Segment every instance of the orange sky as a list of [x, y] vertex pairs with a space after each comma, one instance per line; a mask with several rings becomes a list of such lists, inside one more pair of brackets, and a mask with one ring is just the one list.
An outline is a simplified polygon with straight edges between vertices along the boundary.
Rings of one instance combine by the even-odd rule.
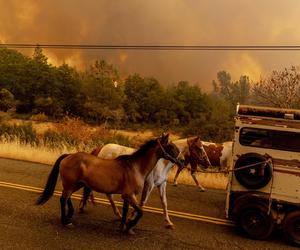
[[[165, 0], [90, 0], [86, 1], [72, 0], [0, 0], [0, 43], [74, 44], [142, 45], [300, 45], [300, 1], [296, 0]], [[247, 74], [254, 82], [274, 69], [280, 69], [293, 65], [300, 66], [300, 51], [190, 51], [107, 51], [51, 50], [45, 52], [52, 63], [57, 64], [64, 62], [81, 67], [102, 58], [115, 65], [123, 75], [138, 73], [144, 76], [153, 76], [166, 84], [186, 80], [193, 84], [197, 84], [205, 90], [211, 90], [211, 81], [216, 78], [217, 71], [226, 70], [231, 74], [234, 80], [238, 79], [240, 75]], [[27, 52], [32, 55], [32, 50]]]

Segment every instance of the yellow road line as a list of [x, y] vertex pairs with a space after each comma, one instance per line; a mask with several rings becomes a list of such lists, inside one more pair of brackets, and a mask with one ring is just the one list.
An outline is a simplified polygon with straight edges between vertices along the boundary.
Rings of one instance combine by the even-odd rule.
[[[170, 216], [171, 216], [188, 219], [197, 221], [201, 221], [220, 225], [233, 226], [235, 226], [234, 222], [233, 222], [229, 220], [212, 217], [194, 214], [182, 212], [178, 211], [168, 210]], [[0, 181], [0, 186], [2, 187], [11, 188], [19, 190], [23, 190], [38, 193], [40, 193], [44, 190], [41, 188], [13, 183], [6, 182]], [[163, 214], [163, 209], [148, 206], [144, 206], [142, 211], [145, 211], [158, 214]], [[106, 199], [99, 198], [95, 197], [95, 202], [101, 204], [110, 205], [110, 202]], [[81, 195], [77, 194], [72, 194], [72, 198], [77, 200], [81, 200]], [[118, 201], [115, 201], [117, 207], [122, 207], [122, 202]], [[54, 194], [55, 196], [59, 196], [61, 195], [61, 191], [55, 191]]]

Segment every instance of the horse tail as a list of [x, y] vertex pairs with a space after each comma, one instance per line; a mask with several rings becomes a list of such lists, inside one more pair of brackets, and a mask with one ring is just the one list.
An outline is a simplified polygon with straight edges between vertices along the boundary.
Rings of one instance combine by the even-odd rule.
[[101, 146], [96, 148], [89, 154], [96, 156], [98, 156], [100, 152], [103, 147], [104, 146]]
[[57, 159], [50, 173], [45, 187], [43, 192], [37, 200], [36, 203], [37, 205], [41, 205], [47, 202], [52, 196], [54, 192], [58, 177], [59, 173], [60, 164], [63, 159], [69, 155], [70, 154], [63, 154]]

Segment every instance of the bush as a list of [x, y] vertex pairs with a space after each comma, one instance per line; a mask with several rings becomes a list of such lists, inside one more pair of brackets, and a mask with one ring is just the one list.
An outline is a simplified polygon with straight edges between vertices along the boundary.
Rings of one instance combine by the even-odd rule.
[[112, 136], [113, 137], [104, 138], [104, 144], [111, 143], [113, 143], [125, 146], [132, 146], [132, 144], [129, 138], [130, 137], [128, 137], [117, 133]]
[[9, 113], [0, 111], [0, 123], [2, 123], [7, 121], [11, 118], [10, 117]]
[[93, 133], [93, 129], [81, 120], [79, 118], [75, 118], [65, 117], [62, 122], [54, 124], [55, 125], [55, 129], [58, 133], [71, 136], [71, 137], [76, 139], [79, 141], [85, 141], [89, 139]]
[[15, 105], [15, 100], [14, 96], [11, 92], [6, 89], [1, 89], [0, 92], [0, 110], [5, 111], [5, 112], [14, 107]]
[[75, 148], [73, 147], [77, 148], [79, 144], [78, 140], [77, 140], [70, 135], [69, 134], [56, 132], [52, 130], [47, 130], [44, 134], [42, 138], [42, 141], [43, 145], [52, 149], [61, 149], [61, 150], [65, 148], [70, 149]]
[[15, 125], [17, 124], [11, 125], [7, 124], [3, 123], [5, 124], [0, 124], [0, 137], [4, 137], [6, 139], [10, 141], [19, 140], [20, 143], [23, 144], [37, 145], [38, 144], [38, 140], [36, 131], [33, 128], [31, 123], [24, 124], [20, 125]]
[[44, 122], [48, 121], [48, 116], [43, 113], [38, 113], [40, 114], [32, 115], [30, 119], [31, 120], [40, 122]]

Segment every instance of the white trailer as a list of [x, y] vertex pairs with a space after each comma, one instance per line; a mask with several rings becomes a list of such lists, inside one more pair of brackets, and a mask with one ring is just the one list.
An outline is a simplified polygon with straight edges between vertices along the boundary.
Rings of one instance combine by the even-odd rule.
[[227, 190], [226, 211], [227, 217], [236, 221], [243, 231], [250, 237], [256, 239], [265, 239], [272, 233], [275, 226], [282, 228], [284, 235], [289, 242], [300, 245], [300, 110], [282, 109], [241, 105], [238, 105], [235, 121], [235, 133], [234, 137], [232, 161], [229, 177], [229, 182]]

